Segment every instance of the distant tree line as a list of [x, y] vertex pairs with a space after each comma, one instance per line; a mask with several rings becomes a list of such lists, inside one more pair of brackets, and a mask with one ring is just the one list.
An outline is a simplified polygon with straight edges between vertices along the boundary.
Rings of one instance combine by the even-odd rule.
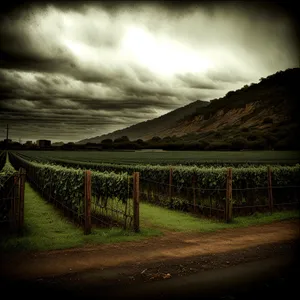
[[[52, 146], [46, 149], [39, 148], [35, 145], [23, 145], [17, 142], [9, 144], [8, 149], [17, 150], [70, 150], [68, 151], [77, 150], [79, 151], [88, 150], [102, 151], [125, 150], [162, 149], [163, 150], [193, 150], [197, 151], [210, 150], [224, 150], [228, 151], [251, 150], [300, 150], [300, 140], [298, 130], [276, 128], [268, 134], [246, 128], [241, 128], [238, 133], [224, 130], [215, 132], [209, 132], [206, 137], [199, 137], [197, 134], [193, 133], [180, 137], [174, 136], [169, 136], [162, 138], [156, 136], [149, 140], [145, 141], [141, 139], [130, 141], [127, 135], [114, 140], [110, 139], [106, 139], [99, 143], [76, 144], [71, 142], [58, 146]], [[5, 149], [4, 143], [0, 141], [0, 149]], [[270, 124], [271, 119], [263, 121]]]

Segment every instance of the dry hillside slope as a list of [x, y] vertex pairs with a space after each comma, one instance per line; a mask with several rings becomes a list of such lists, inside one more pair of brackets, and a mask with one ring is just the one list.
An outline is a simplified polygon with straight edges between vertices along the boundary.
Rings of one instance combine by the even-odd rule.
[[[244, 148], [247, 144], [246, 148], [259, 149], [273, 148], [278, 149], [300, 149], [299, 122], [297, 104], [299, 93], [298, 87], [300, 75], [300, 67], [281, 71], [262, 79], [256, 84], [246, 85], [238, 90], [228, 92], [224, 97], [206, 102], [199, 100], [155, 119], [140, 123], [130, 127], [102, 136], [81, 141], [79, 143], [98, 143], [105, 139], [115, 139], [126, 135], [130, 140], [141, 139], [148, 141], [155, 137], [163, 138], [162, 143], [176, 144], [180, 146], [176, 148], [181, 149], [180, 144], [199, 143], [213, 144], [213, 149], [226, 148], [229, 144], [233, 145], [239, 138], [239, 148]], [[204, 144], [205, 149], [210, 147]]]

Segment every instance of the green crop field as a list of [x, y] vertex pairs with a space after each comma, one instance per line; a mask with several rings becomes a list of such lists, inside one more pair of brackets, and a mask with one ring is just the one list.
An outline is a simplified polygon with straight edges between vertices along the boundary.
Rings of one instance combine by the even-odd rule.
[[[264, 152], [264, 160], [260, 160], [261, 165], [241, 167], [233, 166], [231, 183], [232, 193], [232, 222], [219, 222], [224, 219], [227, 172], [227, 167], [220, 166], [224, 161], [246, 163], [257, 162], [259, 152], [164, 152], [160, 153], [130, 152], [99, 152], [28, 151], [9, 151], [5, 158], [4, 171], [25, 168], [28, 181], [32, 186], [27, 185], [26, 195], [24, 236], [0, 241], [0, 249], [52, 249], [73, 247], [91, 243], [98, 243], [140, 239], [149, 236], [160, 235], [162, 230], [185, 231], [206, 231], [243, 226], [300, 217], [295, 208], [299, 203], [300, 165], [289, 166], [279, 165], [271, 167], [272, 193], [272, 202], [269, 202], [268, 189], [268, 167], [263, 163], [274, 164], [289, 160], [289, 164], [297, 162], [298, 152]], [[91, 203], [92, 233], [86, 237], [82, 231], [82, 217], [84, 213], [84, 172], [87, 168], [91, 170]], [[140, 203], [139, 215], [141, 233], [123, 229], [134, 229], [135, 212], [133, 203], [133, 181], [131, 175], [134, 171], [140, 173], [139, 179]], [[190, 157], [198, 157], [199, 166], [175, 166], [171, 168], [167, 165], [169, 159], [176, 161], [181, 157], [183, 165]], [[118, 221], [122, 228], [98, 228], [97, 218], [112, 226]], [[133, 159], [135, 154], [138, 164], [124, 164], [129, 158]], [[146, 164], [152, 162], [152, 153], [160, 164], [155, 166]], [[212, 160], [215, 154], [227, 156], [224, 160]], [[210, 156], [212, 165], [208, 167], [200, 164], [208, 161]], [[68, 223], [64, 215], [78, 225]], [[240, 212], [240, 209], [250, 207], [249, 211]], [[172, 177], [172, 188], [170, 189], [170, 179]], [[192, 214], [190, 209], [191, 204], [194, 208]], [[33, 186], [39, 193], [32, 191]], [[258, 208], [265, 207], [261, 212]], [[202, 154], [205, 160], [200, 160]], [[0, 157], [3, 165], [3, 156]], [[62, 219], [60, 223], [58, 217]]]
[[221, 164], [219, 163], [236, 164], [295, 164], [300, 162], [300, 151], [238, 151], [234, 152], [224, 151], [163, 151], [159, 152], [133, 151], [54, 151], [19, 151], [19, 153], [36, 158], [45, 158], [64, 159], [76, 161], [99, 163], [135, 164], [200, 164], [204, 163]]

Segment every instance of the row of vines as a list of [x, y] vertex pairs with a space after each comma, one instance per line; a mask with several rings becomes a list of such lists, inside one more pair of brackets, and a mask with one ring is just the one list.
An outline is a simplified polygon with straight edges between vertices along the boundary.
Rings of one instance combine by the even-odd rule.
[[[204, 167], [188, 166], [136, 165], [123, 165], [103, 163], [92, 163], [58, 159], [48, 159], [48, 161], [62, 166], [71, 167], [78, 169], [89, 169], [102, 172], [107, 171], [113, 172], [118, 174], [126, 172], [130, 174], [136, 172], [140, 172], [140, 182], [141, 200], [149, 202], [169, 208], [187, 211], [198, 211], [205, 213], [212, 214], [213, 209], [218, 214], [223, 215], [225, 208], [226, 198], [227, 168], [219, 166]], [[262, 209], [268, 207], [268, 177], [267, 166], [250, 166], [232, 168], [232, 196], [233, 208], [237, 214], [243, 214], [243, 212], [250, 212], [246, 208], [251, 208], [250, 213], [255, 208], [261, 207]], [[290, 166], [277, 166], [273, 165], [271, 169], [272, 171], [272, 194], [274, 205], [279, 206], [285, 204], [289, 205], [298, 201], [300, 196], [300, 165]]]
[[2, 188], [5, 184], [5, 183], [16, 171], [9, 161], [8, 156], [5, 151], [0, 154], [0, 162], [1, 166], [0, 173], [0, 188]]
[[0, 223], [1, 231], [4, 227], [5, 230], [10, 229], [13, 231], [17, 230], [21, 228], [20, 217], [21, 209], [23, 217], [23, 207], [20, 207], [20, 196], [19, 183], [20, 175], [14, 168], [9, 161], [7, 153], [3, 151], [0, 155], [0, 163], [2, 167], [0, 171]]
[[[31, 161], [13, 153], [9, 153], [9, 158], [15, 168], [23, 168], [26, 170], [28, 179], [42, 194], [44, 198], [51, 202], [58, 203], [58, 206], [67, 211], [69, 216], [80, 224], [84, 222], [84, 196], [85, 189], [84, 185], [85, 179], [85, 171], [80, 168], [76, 169], [71, 167], [66, 167], [50, 163]], [[127, 224], [126, 227], [132, 226], [131, 217], [132, 219], [132, 189], [129, 183], [130, 179], [126, 173], [118, 174], [110, 172], [99, 172], [94, 170], [91, 177], [92, 215], [92, 222], [96, 223], [107, 222], [112, 219], [115, 223]], [[128, 225], [124, 219], [129, 219]]]
[[1, 171], [5, 164], [6, 160], [6, 153], [7, 152], [4, 151], [0, 152], [0, 171]]
[[42, 159], [58, 159], [75, 161], [80, 162], [87, 162], [95, 164], [100, 163], [129, 165], [138, 164], [165, 165], [163, 166], [171, 165], [175, 166], [182, 165], [188, 166], [209, 167], [217, 165], [221, 167], [243, 167], [265, 165], [269, 164], [274, 165], [294, 165], [300, 162], [298, 153], [294, 151], [285, 152], [279, 151], [250, 151], [242, 152], [244, 151], [230, 152], [232, 151], [222, 152], [180, 151], [152, 152], [110, 151], [35, 151], [26, 150], [17, 152], [19, 153], [36, 158], [38, 157]]

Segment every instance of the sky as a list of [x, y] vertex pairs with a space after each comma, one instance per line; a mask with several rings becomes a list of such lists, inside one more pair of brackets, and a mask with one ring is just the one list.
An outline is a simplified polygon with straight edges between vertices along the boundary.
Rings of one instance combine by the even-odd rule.
[[235, 90], [278, 71], [299, 66], [299, 46], [295, 23], [288, 11], [268, 4], [251, 4], [247, 2], [205, 2], [166, 4], [159, 2], [126, 2], [122, 4], [115, 2], [61, 2], [42, 3], [34, 2], [2, 11], [0, 18], [0, 140], [6, 137], [6, 124], [10, 124], [9, 138], [23, 142], [27, 140], [48, 139], [54, 141], [72, 142], [112, 132], [161, 115], [197, 100], [207, 101], [224, 96], [229, 90]]

